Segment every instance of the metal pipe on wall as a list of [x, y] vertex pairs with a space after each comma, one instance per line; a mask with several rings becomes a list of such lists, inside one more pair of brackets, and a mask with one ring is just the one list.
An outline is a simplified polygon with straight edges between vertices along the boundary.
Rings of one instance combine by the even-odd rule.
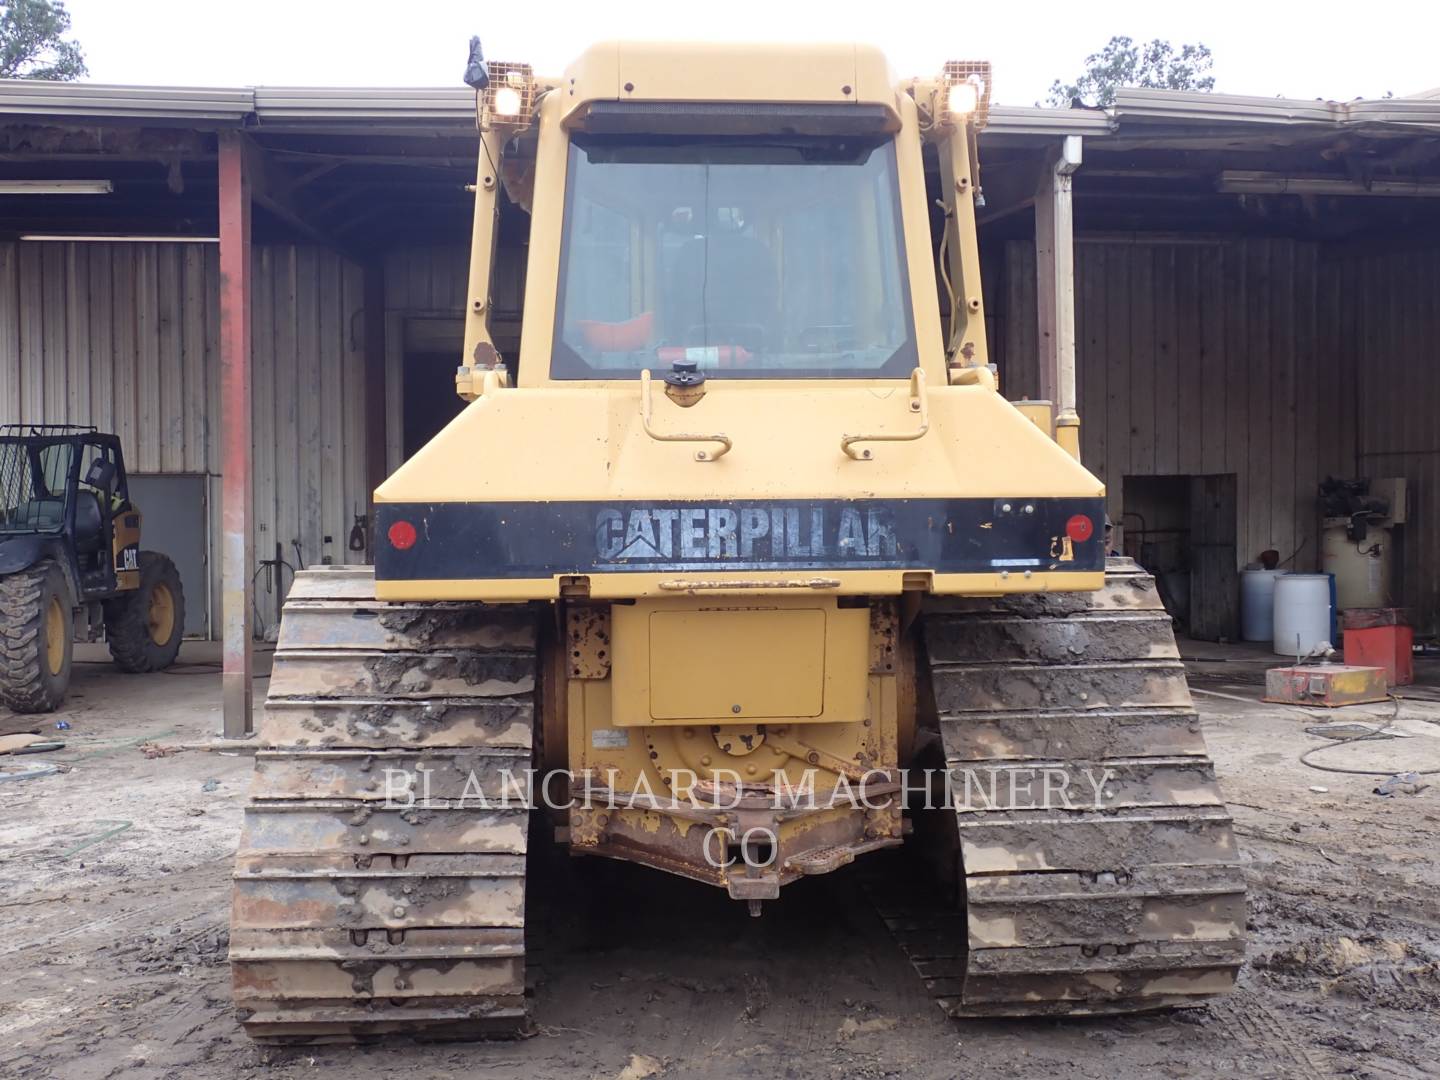
[[1075, 365], [1074, 248], [1072, 177], [1082, 161], [1082, 141], [1080, 136], [1065, 136], [1043, 166], [1035, 202], [1035, 235], [1038, 301], [1041, 395], [1056, 402], [1056, 440], [1078, 460], [1079, 456], [1079, 424]]

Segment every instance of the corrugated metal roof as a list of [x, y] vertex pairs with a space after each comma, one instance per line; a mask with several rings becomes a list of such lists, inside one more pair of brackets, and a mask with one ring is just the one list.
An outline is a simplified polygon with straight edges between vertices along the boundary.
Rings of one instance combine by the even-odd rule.
[[[220, 88], [131, 86], [80, 82], [68, 83], [33, 80], [0, 80], [0, 114], [66, 117], [107, 117], [179, 122], [206, 120], [311, 129], [356, 123], [409, 129], [474, 125], [474, 96], [467, 88], [291, 87]], [[1338, 102], [1130, 88], [1119, 90], [1113, 110], [1059, 109], [995, 105], [985, 136], [1018, 139], [1076, 134], [1098, 137], [1116, 133], [1128, 123], [1167, 122], [1184, 125], [1316, 125], [1320, 126], [1389, 125], [1440, 129], [1440, 90], [1412, 97]]]
[[990, 109], [988, 123], [981, 136], [1017, 136], [1106, 135], [1113, 129], [1113, 120], [1106, 111], [1095, 109], [1067, 109], [994, 105]]
[[262, 125], [302, 122], [383, 122], [389, 120], [455, 123], [473, 127], [475, 120], [475, 92], [467, 88], [372, 88], [256, 87], [253, 92], [255, 112]]
[[1114, 107], [1108, 110], [994, 106], [983, 136], [1018, 140], [1080, 134], [1090, 137], [1122, 136], [1133, 133], [1137, 125], [1162, 124], [1169, 128], [1199, 129], [1197, 135], [1223, 126], [1312, 127], [1341, 128], [1363, 126], [1385, 126], [1440, 131], [1440, 90], [1410, 97], [1338, 102], [1134, 88], [1119, 89]]
[[1440, 128], [1440, 100], [1421, 98], [1390, 98], [1344, 102], [1243, 96], [1196, 92], [1130, 88], [1118, 90], [1113, 112], [1118, 128], [1123, 129], [1127, 121], [1164, 121], [1254, 125], [1314, 125], [1334, 127], [1379, 124]]
[[1274, 123], [1331, 123], [1341, 118], [1336, 103], [1312, 100], [1258, 97], [1183, 91], [1131, 88], [1117, 90], [1113, 113], [1121, 125], [1127, 119], [1205, 120], [1215, 122]]
[[258, 123], [261, 127], [327, 128], [362, 122], [373, 129], [473, 128], [475, 120], [474, 92], [468, 88], [288, 87], [205, 88], [128, 86], [81, 82], [64, 83], [35, 80], [0, 80], [0, 114], [71, 118], [118, 118], [177, 123], [215, 121], [233, 124]]
[[1440, 128], [1440, 94], [1433, 98], [1394, 98], [1358, 101], [1345, 106], [1350, 123], [1417, 125], [1432, 128]]
[[1352, 127], [1374, 125], [1440, 129], [1440, 89], [1411, 97], [1338, 102], [1135, 88], [1119, 89], [1115, 105], [1109, 110], [1000, 106], [992, 107], [985, 135], [1054, 137], [1075, 134], [1097, 137], [1126, 134], [1136, 124], [1166, 123], [1173, 127], [1213, 128], [1224, 125]]
[[151, 119], [240, 121], [254, 109], [253, 91], [243, 88], [158, 87], [19, 79], [0, 79], [0, 113], [87, 117], [121, 117]]

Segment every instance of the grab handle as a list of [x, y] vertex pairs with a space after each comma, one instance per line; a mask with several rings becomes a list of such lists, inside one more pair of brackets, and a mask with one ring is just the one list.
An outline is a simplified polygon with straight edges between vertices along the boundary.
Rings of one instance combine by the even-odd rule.
[[664, 433], [656, 431], [652, 425], [652, 415], [653, 409], [651, 389], [651, 372], [646, 368], [641, 374], [641, 413], [642, 425], [646, 434], [654, 440], [664, 442], [697, 442], [718, 444], [719, 449], [714, 451], [698, 450], [694, 453], [695, 460], [703, 462], [717, 460], [732, 449], [732, 440], [723, 434]]
[[855, 445], [862, 442], [893, 442], [918, 440], [929, 431], [928, 403], [926, 393], [926, 377], [923, 368], [915, 367], [910, 378], [910, 410], [919, 414], [919, 426], [915, 431], [900, 433], [856, 434], [843, 436], [840, 445], [843, 452], [852, 459], [859, 461], [873, 460], [870, 449], [856, 450]]

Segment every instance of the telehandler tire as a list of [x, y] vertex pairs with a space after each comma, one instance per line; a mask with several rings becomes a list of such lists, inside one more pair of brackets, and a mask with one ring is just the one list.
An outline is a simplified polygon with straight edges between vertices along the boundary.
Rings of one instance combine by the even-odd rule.
[[139, 587], [105, 602], [104, 613], [107, 640], [113, 660], [120, 669], [128, 673], [146, 673], [165, 669], [175, 661], [184, 633], [184, 599], [180, 576], [173, 562], [166, 555], [143, 550], [139, 555]]
[[17, 713], [42, 713], [54, 711], [64, 699], [72, 675], [73, 627], [68, 585], [61, 567], [50, 559], [45, 559], [26, 570], [0, 578], [0, 702]]

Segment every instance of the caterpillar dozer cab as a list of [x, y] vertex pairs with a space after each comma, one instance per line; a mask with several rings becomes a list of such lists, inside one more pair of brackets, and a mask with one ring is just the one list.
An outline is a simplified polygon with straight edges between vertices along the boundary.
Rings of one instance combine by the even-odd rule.
[[96, 641], [103, 633], [117, 667], [133, 674], [169, 668], [179, 653], [184, 630], [184, 597], [178, 570], [165, 554], [141, 550], [141, 512], [132, 501], [119, 438], [87, 426], [63, 424], [12, 424], [0, 426], [0, 704], [18, 713], [52, 712], [62, 704], [71, 679], [74, 641]]
[[[625, 860], [722, 888], [757, 915], [794, 881], [912, 845], [934, 874], [874, 881], [874, 904], [943, 1008], [953, 1016], [1085, 1014], [1189, 1005], [1230, 989], [1243, 956], [1244, 889], [1231, 830], [1154, 581], [1129, 560], [1105, 557], [1103, 485], [1079, 463], [1076, 418], [1003, 398], [988, 360], [975, 225], [976, 137], [988, 109], [989, 66], [953, 62], [936, 79], [896, 81], [871, 47], [599, 44], [556, 79], [471, 55], [480, 139], [465, 350], [454, 381], [467, 407], [377, 489], [376, 566], [302, 571], [287, 600], [235, 873], [231, 957], [238, 1014], [253, 1037], [270, 1040], [511, 1034], [523, 1031], [527, 837], [550, 836], [576, 854]], [[499, 356], [486, 325], [500, 190], [531, 215], [523, 329], [518, 356]], [[932, 218], [925, 160], [934, 161], [943, 212]]]

